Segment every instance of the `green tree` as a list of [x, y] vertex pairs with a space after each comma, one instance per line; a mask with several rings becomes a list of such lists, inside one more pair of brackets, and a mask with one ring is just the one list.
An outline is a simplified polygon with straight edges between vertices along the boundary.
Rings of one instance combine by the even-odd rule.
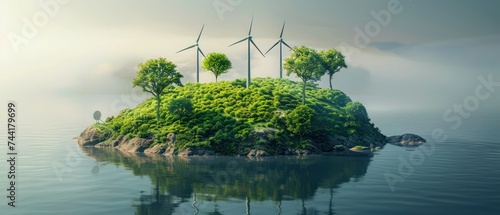
[[323, 59], [323, 63], [322, 65], [324, 69], [329, 76], [329, 85], [331, 90], [333, 90], [332, 83], [332, 79], [334, 74], [341, 70], [343, 68], [347, 68], [347, 66], [345, 62], [345, 56], [339, 51], [335, 49], [330, 49], [328, 50], [324, 50], [320, 51], [320, 54]]
[[320, 80], [321, 76], [325, 75], [325, 71], [322, 66], [323, 62], [322, 58], [319, 53], [315, 50], [304, 46], [294, 47], [293, 52], [290, 57], [285, 59], [284, 67], [287, 72], [287, 76], [293, 73], [302, 80], [303, 87], [302, 92], [302, 101], [304, 105], [306, 96], [305, 91], [307, 82], [312, 81], [312, 82]]
[[160, 119], [160, 115], [161, 95], [166, 89], [175, 85], [182, 86], [181, 80], [180, 80], [183, 76], [176, 71], [176, 65], [162, 57], [156, 59], [150, 59], [144, 63], [138, 64], [137, 77], [133, 81], [133, 87], [137, 86], [142, 88], [144, 92], [150, 93], [156, 98], [157, 104], [156, 109], [157, 119], [158, 123]]
[[193, 104], [190, 99], [186, 98], [180, 98], [172, 101], [170, 103], [168, 108], [170, 113], [176, 115], [181, 118], [192, 113], [193, 109]]
[[286, 115], [286, 124], [287, 130], [291, 132], [292, 134], [299, 135], [300, 137], [300, 141], [302, 142], [303, 135], [304, 136], [309, 134], [313, 131], [312, 120], [313, 116], [314, 118], [315, 111], [311, 108], [306, 105], [303, 104], [298, 106], [292, 111]]
[[346, 105], [345, 109], [348, 116], [356, 121], [360, 122], [365, 123], [369, 122], [370, 120], [367, 113], [366, 109], [361, 103], [357, 102], [350, 102]]
[[205, 59], [204, 59], [202, 67], [205, 71], [210, 71], [215, 75], [216, 81], [217, 83], [217, 80], [220, 75], [228, 72], [228, 70], [232, 68], [232, 63], [224, 53], [209, 53]]

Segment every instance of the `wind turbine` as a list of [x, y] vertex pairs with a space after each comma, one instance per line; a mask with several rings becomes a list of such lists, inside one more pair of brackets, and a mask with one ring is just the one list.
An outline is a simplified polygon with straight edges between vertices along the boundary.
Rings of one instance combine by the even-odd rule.
[[282, 78], [283, 64], [282, 59], [283, 61], [283, 45], [287, 46], [288, 48], [292, 49], [283, 39], [283, 35], [285, 26], [285, 22], [284, 21], [283, 26], [280, 35], [280, 39], [264, 54], [266, 54], [273, 49], [276, 45], [280, 44], [280, 78]]
[[204, 27], [204, 25], [203, 25], [200, 32], [198, 37], [194, 45], [188, 47], [177, 52], [175, 53], [179, 53], [192, 48], [196, 47], [197, 49], [197, 79], [196, 79], [198, 84], [199, 82], [199, 78], [200, 70], [199, 72], [200, 65], [199, 60], [200, 56], [199, 55], [200, 53], [205, 57], [204, 53], [202, 51], [199, 47], [199, 43], [198, 43], [201, 37]]
[[247, 83], [246, 87], [249, 88], [251, 83], [251, 65], [250, 61], [251, 55], [250, 49], [252, 43], [256, 49], [265, 57], [265, 56], [260, 50], [254, 42], [252, 38], [251, 34], [253, 23], [253, 16], [252, 19], [248, 35], [247, 37], [228, 46], [230, 47], [236, 44], [246, 41], [248, 42], [248, 70], [247, 79]]

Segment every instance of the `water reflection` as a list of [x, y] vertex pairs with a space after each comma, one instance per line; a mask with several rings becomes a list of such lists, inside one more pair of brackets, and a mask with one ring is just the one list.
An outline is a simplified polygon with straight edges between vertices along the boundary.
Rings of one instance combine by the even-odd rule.
[[[99, 163], [111, 163], [115, 165], [121, 165], [126, 169], [132, 171], [134, 175], [150, 177], [152, 184], [151, 193], [141, 193], [139, 197], [132, 201], [138, 215], [175, 214], [223, 214], [228, 211], [235, 210], [234, 205], [238, 205], [238, 214], [265, 213], [282, 214], [282, 203], [286, 201], [295, 201], [297, 206], [301, 204], [296, 214], [335, 214], [334, 207], [334, 189], [341, 184], [350, 180], [356, 180], [365, 175], [370, 159], [362, 157], [338, 157], [312, 156], [299, 158], [290, 156], [261, 158], [257, 159], [226, 157], [169, 157], [161, 156], [151, 157], [140, 154], [128, 153], [113, 149], [81, 148], [85, 154], [94, 158]], [[308, 200], [313, 200], [319, 188], [329, 189], [329, 204], [321, 208], [307, 207]], [[269, 206], [266, 211], [262, 211], [262, 207], [254, 211], [251, 205], [256, 203], [268, 202]]]
[[[140, 215], [145, 215], [166, 214], [174, 214], [175, 210], [179, 205], [180, 203], [175, 201], [175, 197], [161, 192], [158, 181], [161, 181], [157, 178], [157, 182], [154, 187], [151, 194], [142, 194], [139, 198], [134, 200], [133, 207], [137, 208], [135, 214]], [[181, 203], [184, 202], [186, 201], [181, 201]]]

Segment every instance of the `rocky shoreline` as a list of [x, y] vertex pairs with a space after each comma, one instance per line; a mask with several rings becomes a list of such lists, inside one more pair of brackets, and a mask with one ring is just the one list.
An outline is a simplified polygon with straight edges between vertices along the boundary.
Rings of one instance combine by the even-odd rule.
[[[260, 149], [249, 149], [243, 150], [238, 153], [239, 156], [258, 157], [281, 155], [315, 155], [350, 156], [373, 156], [373, 151], [379, 150], [387, 143], [398, 145], [417, 146], [425, 143], [426, 140], [417, 135], [407, 134], [397, 136], [393, 136], [385, 138], [359, 137], [356, 135], [346, 137], [335, 135], [331, 137], [328, 143], [315, 144], [312, 148], [299, 150], [289, 149], [281, 149], [277, 150], [273, 153]], [[143, 153], [147, 155], [186, 156], [214, 156], [218, 155], [212, 149], [196, 148], [186, 148], [179, 150], [175, 149], [176, 135], [172, 133], [168, 135], [168, 142], [164, 144], [155, 144], [153, 139], [126, 136], [121, 135], [110, 141], [112, 134], [102, 131], [97, 128], [91, 126], [84, 130], [77, 139], [78, 144], [82, 147], [113, 148], [132, 153]], [[255, 132], [254, 137], [254, 141], [264, 142], [270, 140], [266, 140], [266, 136], [259, 133], [273, 132], [268, 130], [266, 131]], [[367, 145], [371, 147], [363, 147], [360, 145]]]
[[422, 145], [422, 144], [426, 143], [426, 140], [418, 135], [406, 133], [406, 134], [394, 136], [387, 137], [387, 143], [394, 145], [401, 146], [413, 147]]

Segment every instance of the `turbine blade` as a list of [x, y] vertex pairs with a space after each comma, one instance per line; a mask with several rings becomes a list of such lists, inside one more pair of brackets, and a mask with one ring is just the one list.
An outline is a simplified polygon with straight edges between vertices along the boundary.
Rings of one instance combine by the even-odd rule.
[[250, 40], [251, 42], [254, 46], [262, 55], [262, 56], [266, 57], [265, 56], [257, 46], [251, 38]]
[[268, 52], [272, 50], [275, 46], [279, 44], [280, 41], [276, 42], [265, 54], [267, 55]]
[[200, 48], [198, 46], [198, 51], [201, 53], [204, 58], [206, 58], [206, 57]]
[[204, 25], [203, 25], [200, 32], [198, 37], [196, 41], [198, 43], [201, 37], [202, 33], [204, 29]]
[[290, 49], [292, 50], [294, 49], [285, 42], [286, 41], [281, 40], [282, 43]]
[[253, 23], [254, 16], [252, 16], [251, 25], [250, 24], [249, 34], [247, 35], [251, 35], [251, 34]]
[[175, 53], [179, 53], [192, 48], [197, 46], [195, 45], [191, 45], [193, 46], [190, 46]]
[[282, 38], [284, 31], [285, 26], [285, 22], [284, 21], [283, 26], [280, 34], [280, 38]]
[[245, 38], [228, 46], [229, 47], [230, 47], [237, 44], [242, 42], [248, 39], [248, 38], [249, 37]]

